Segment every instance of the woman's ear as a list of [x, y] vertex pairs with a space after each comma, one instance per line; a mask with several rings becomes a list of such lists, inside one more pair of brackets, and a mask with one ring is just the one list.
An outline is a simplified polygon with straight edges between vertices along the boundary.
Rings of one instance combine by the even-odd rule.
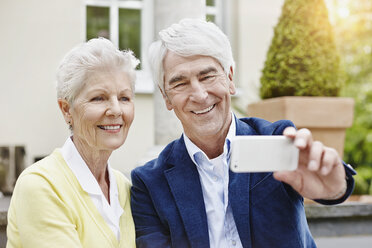
[[61, 111], [65, 120], [68, 125], [72, 125], [72, 116], [70, 112], [71, 111], [71, 107], [69, 102], [65, 99], [58, 99], [58, 104]]

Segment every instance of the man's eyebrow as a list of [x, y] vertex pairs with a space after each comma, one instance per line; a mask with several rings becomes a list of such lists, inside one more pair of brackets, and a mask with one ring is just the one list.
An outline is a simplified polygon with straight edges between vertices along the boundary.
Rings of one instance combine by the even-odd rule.
[[184, 80], [186, 77], [181, 75], [177, 75], [173, 77], [169, 80], [168, 84], [170, 85], [177, 82]]
[[212, 67], [207, 67], [207, 68], [203, 70], [198, 73], [198, 77], [209, 73], [212, 72], [218, 73], [216, 72], [218, 72], [216, 68], [211, 66]]
[[[199, 72], [197, 75], [199, 77], [206, 74], [213, 72], [216, 73], [218, 72], [216, 68], [212, 66], [211, 66], [209, 67], [208, 67]], [[181, 75], [177, 75], [173, 77], [168, 81], [169, 86], [170, 85], [172, 85], [174, 83], [185, 80], [186, 78], [185, 76]]]

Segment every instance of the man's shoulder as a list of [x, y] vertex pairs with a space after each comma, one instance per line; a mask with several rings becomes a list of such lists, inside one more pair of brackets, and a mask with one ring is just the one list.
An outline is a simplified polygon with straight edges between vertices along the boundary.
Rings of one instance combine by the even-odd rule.
[[170, 143], [159, 153], [158, 157], [147, 162], [143, 165], [137, 167], [132, 171], [132, 175], [135, 174], [150, 174], [163, 173], [164, 170], [168, 169], [167, 161], [170, 156], [171, 156], [173, 151], [178, 147], [184, 145], [183, 141], [182, 143], [182, 138], [175, 140]]
[[292, 126], [295, 127], [295, 125], [289, 120], [280, 120], [273, 122], [268, 121], [260, 118], [254, 117], [246, 117], [248, 118], [243, 118], [237, 119], [237, 134], [243, 135], [247, 134], [256, 135], [281, 135], [286, 127]]

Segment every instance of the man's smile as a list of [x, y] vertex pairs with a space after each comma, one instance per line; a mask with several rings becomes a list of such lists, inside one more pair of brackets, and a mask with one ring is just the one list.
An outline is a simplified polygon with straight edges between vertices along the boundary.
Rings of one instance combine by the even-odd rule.
[[203, 114], [211, 111], [215, 106], [215, 104], [213, 104], [213, 105], [204, 109], [197, 111], [190, 111], [193, 112], [195, 114]]

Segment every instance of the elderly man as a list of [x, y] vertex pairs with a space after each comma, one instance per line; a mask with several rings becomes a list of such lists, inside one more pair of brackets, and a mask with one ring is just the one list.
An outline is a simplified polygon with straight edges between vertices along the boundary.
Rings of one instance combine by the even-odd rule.
[[[343, 163], [335, 150], [312, 140], [312, 133], [306, 129], [296, 130], [292, 122], [284, 120], [273, 123], [257, 118], [249, 118], [237, 119], [231, 111], [231, 95], [236, 92], [233, 80], [234, 62], [229, 41], [219, 28], [212, 23], [199, 20], [185, 19], [160, 32], [160, 40], [152, 44], [149, 55], [152, 66], [154, 79], [158, 83], [168, 110], [173, 110], [182, 124], [184, 133], [179, 139], [169, 143], [157, 158], [132, 171], [132, 210], [136, 228], [136, 239], [137, 247], [191, 247], [199, 248], [210, 247], [265, 247], [316, 247], [308, 227], [303, 205], [303, 197], [313, 199], [323, 204], [336, 204], [345, 200], [352, 193], [354, 182], [352, 176], [355, 172]], [[283, 135], [293, 139], [295, 145], [300, 149], [298, 168], [292, 172], [256, 173], [233, 173], [228, 167], [230, 155], [229, 143], [235, 135]]]

